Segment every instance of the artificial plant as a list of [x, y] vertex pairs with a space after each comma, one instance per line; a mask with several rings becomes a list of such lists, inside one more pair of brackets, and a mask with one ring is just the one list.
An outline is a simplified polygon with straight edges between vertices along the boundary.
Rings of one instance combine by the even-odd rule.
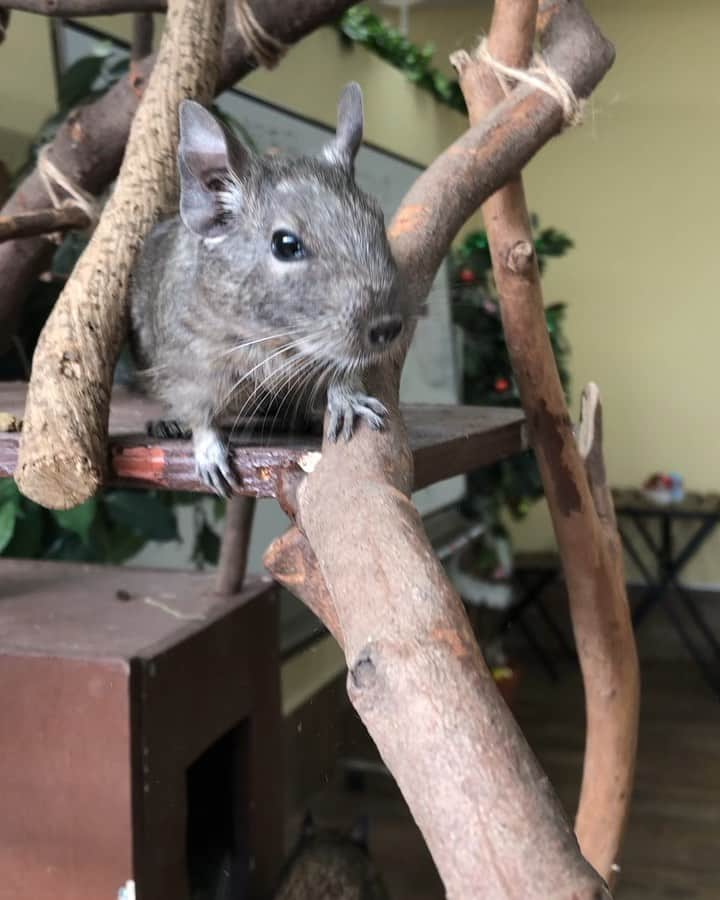
[[[518, 407], [520, 400], [504, 336], [497, 293], [492, 276], [492, 264], [486, 233], [480, 229], [469, 234], [451, 253], [449, 272], [452, 317], [462, 332], [462, 402], [472, 405]], [[493, 533], [506, 536], [500, 515], [504, 509], [514, 518], [521, 518], [527, 513], [531, 503], [543, 495], [542, 481], [533, 454], [526, 452], [472, 472], [467, 477], [467, 494], [464, 502], [468, 512], [483, 519]], [[554, 303], [545, 309], [548, 330], [562, 385], [566, 395], [569, 389], [568, 357], [570, 348], [564, 331], [565, 303]], [[567, 235], [553, 228], [540, 228], [537, 217], [532, 217], [534, 243], [541, 273], [545, 268], [549, 258], [564, 256], [574, 243]]]

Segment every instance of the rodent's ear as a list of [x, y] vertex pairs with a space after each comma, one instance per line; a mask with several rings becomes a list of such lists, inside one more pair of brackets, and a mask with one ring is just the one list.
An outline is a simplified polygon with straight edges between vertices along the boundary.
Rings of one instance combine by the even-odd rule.
[[180, 140], [178, 150], [178, 162], [180, 178], [180, 214], [184, 223], [190, 230], [203, 237], [222, 237], [232, 228], [234, 205], [239, 213], [242, 204], [241, 179], [249, 159], [249, 151], [222, 127], [220, 123], [201, 105], [191, 100], [183, 100], [180, 105]]
[[360, 86], [355, 82], [351, 82], [344, 87], [339, 100], [338, 109], [336, 137], [323, 149], [323, 156], [330, 161], [344, 167], [352, 176], [354, 165], [354, 161], [362, 141], [364, 120], [362, 92]]

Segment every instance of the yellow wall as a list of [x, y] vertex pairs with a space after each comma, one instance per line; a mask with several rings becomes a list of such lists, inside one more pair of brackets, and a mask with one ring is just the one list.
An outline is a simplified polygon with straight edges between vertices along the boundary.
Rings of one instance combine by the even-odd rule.
[[[528, 202], [544, 223], [566, 230], [577, 243], [568, 258], [550, 264], [545, 281], [546, 299], [569, 302], [568, 330], [573, 349], [572, 372], [576, 396], [588, 378], [600, 383], [605, 403], [607, 460], [612, 483], [637, 485], [653, 470], [678, 470], [693, 489], [720, 489], [720, 463], [716, 449], [720, 426], [712, 395], [718, 363], [720, 256], [716, 249], [720, 195], [717, 160], [720, 143], [720, 107], [715, 92], [720, 6], [713, 0], [682, 4], [668, 0], [591, 0], [593, 14], [617, 47], [619, 59], [588, 110], [586, 125], [553, 141], [527, 169]], [[369, 140], [426, 163], [462, 128], [462, 119], [407, 83], [403, 76], [361, 50], [344, 51], [331, 31], [322, 31], [292, 51], [278, 71], [255, 73], [242, 87], [330, 123], [342, 82], [355, 77], [365, 89]], [[44, 21], [14, 14], [6, 44], [0, 47], [0, 123], [29, 134], [53, 104], [47, 33]], [[466, 44], [487, 25], [488, 3], [480, 15], [472, 3], [411, 12], [411, 38], [434, 41], [443, 54]], [[539, 506], [515, 533], [520, 547], [546, 547], [553, 542], [545, 513]], [[688, 576], [698, 582], [720, 583], [717, 540], [694, 565]], [[0, 158], [8, 155], [8, 142], [0, 130]]]

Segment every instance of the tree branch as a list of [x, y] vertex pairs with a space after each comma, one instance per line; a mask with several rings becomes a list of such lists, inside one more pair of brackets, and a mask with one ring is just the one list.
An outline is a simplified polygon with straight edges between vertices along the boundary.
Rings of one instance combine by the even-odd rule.
[[[92, 194], [99, 195], [118, 173], [131, 123], [155, 61], [155, 54], [131, 66], [129, 75], [118, 82], [103, 97], [91, 104], [81, 106], [71, 112], [48, 148], [49, 158], [71, 181]], [[8, 243], [0, 247], [0, 270], [3, 288], [0, 292], [0, 333], [12, 334], [21, 307], [39, 273], [48, 267], [54, 247], [42, 238], [31, 238], [19, 243]], [[286, 45], [293, 44], [318, 27], [338, 17], [352, 4], [352, 0], [254, 0], [252, 5], [256, 18], [265, 30]], [[231, 86], [256, 67], [251, 51], [233, 27], [227, 27], [225, 34], [217, 90], [221, 91]], [[18, 187], [1, 210], [5, 216], [49, 207], [50, 199], [35, 169]]]
[[178, 104], [189, 95], [206, 104], [214, 94], [224, 23], [223, 0], [171, 0], [156, 67], [133, 123], [117, 184], [96, 228], [44, 326], [34, 354], [15, 479], [24, 495], [47, 507], [64, 508], [75, 506], [94, 494], [104, 482], [108, 460], [107, 435], [112, 378], [119, 351], [127, 335], [128, 311], [125, 299], [129, 276], [142, 243], [156, 220], [177, 206], [176, 152], [178, 137]]
[[136, 63], [148, 56], [152, 51], [154, 31], [154, 23], [153, 16], [151, 12], [136, 13], [133, 17], [133, 32], [131, 46], [131, 60]]
[[17, 10], [52, 17], [66, 18], [102, 15], [149, 12], [164, 12], [167, 8], [167, 0], [0, 0], [0, 9]]
[[[583, 783], [576, 828], [583, 852], [607, 880], [612, 881], [628, 809], [632, 783], [637, 733], [639, 682], [636, 653], [623, 576], [622, 555], [608, 506], [612, 507], [604, 477], [599, 429], [589, 392], [583, 404], [592, 412], [581, 429], [587, 449], [587, 468], [591, 470], [603, 506], [602, 523], [586, 475], [586, 467], [576, 445], [546, 326], [541, 286], [522, 181], [518, 176], [485, 202], [483, 212], [501, 306], [506, 339], [543, 482], [566, 575], [571, 612], [584, 679], [588, 727]], [[489, 53], [506, 67], [526, 68], [531, 54], [531, 41], [518, 42], [517, 35], [523, 31], [516, 18], [524, 12], [514, 0], [497, 0], [488, 42]], [[472, 122], [482, 122], [503, 94], [495, 75], [465, 53], [453, 56]]]
[[377, 375], [369, 389], [392, 409], [388, 427], [382, 434], [361, 428], [347, 445], [324, 444], [321, 460], [297, 491], [297, 528], [273, 544], [265, 558], [270, 571], [310, 606], [342, 643], [348, 663], [348, 694], [400, 787], [423, 834], [452, 900], [476, 898], [481, 884], [483, 896], [535, 900], [585, 900], [608, 896], [601, 881], [581, 857], [571, 830], [547, 780], [500, 697], [480, 653], [460, 601], [433, 552], [417, 512], [408, 497], [412, 475], [405, 429], [397, 410], [397, 380], [395, 372], [390, 379]]
[[91, 221], [86, 212], [78, 206], [69, 205], [56, 208], [52, 208], [11, 216], [0, 216], [0, 242], [33, 237], [39, 235], [49, 235], [59, 232], [76, 229], [84, 229], [90, 227]]

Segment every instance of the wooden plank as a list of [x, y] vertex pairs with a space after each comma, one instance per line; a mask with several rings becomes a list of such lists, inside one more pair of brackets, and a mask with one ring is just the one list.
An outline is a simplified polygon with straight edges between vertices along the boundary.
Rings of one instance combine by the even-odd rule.
[[[527, 447], [523, 412], [518, 409], [413, 404], [402, 407], [415, 460], [415, 487], [420, 488], [491, 463], [522, 451]], [[191, 445], [187, 440], [160, 441], [146, 436], [146, 422], [162, 418], [161, 405], [122, 388], [115, 388], [110, 419], [110, 461], [111, 483], [134, 487], [168, 489], [208, 493], [208, 489], [196, 474]], [[314, 435], [269, 434], [260, 427], [260, 431], [232, 441], [233, 463], [242, 480], [244, 494], [259, 497], [277, 497], [284, 473], [308, 470], [321, 446], [320, 436]], [[0, 383], [0, 411], [21, 418], [24, 410], [26, 385], [22, 383]], [[12, 477], [17, 463], [19, 434], [4, 432], [0, 434], [0, 477]]]

